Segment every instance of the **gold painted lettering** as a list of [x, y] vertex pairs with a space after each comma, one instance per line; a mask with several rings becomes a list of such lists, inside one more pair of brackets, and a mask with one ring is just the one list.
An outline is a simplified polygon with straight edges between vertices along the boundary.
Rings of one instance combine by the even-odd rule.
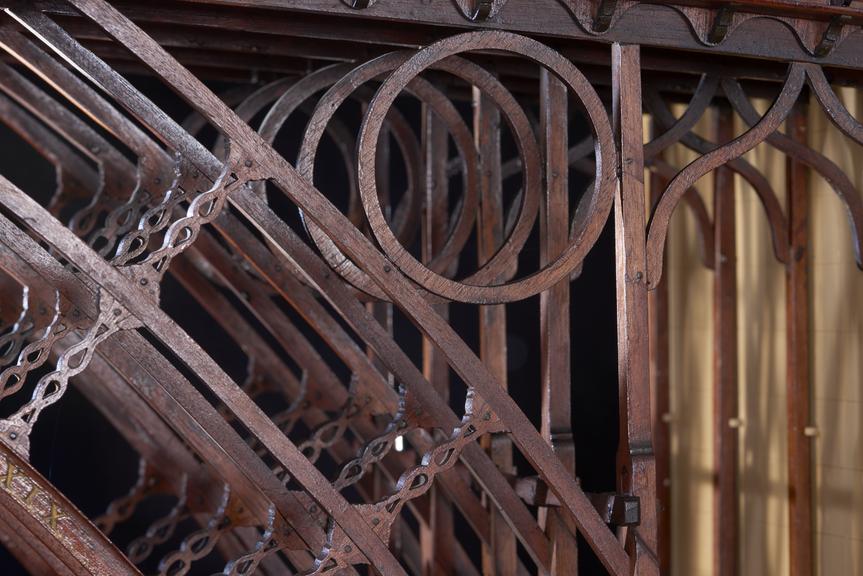
[[[52, 533], [56, 531], [59, 520], [72, 517], [68, 514], [64, 513], [50, 495], [46, 492], [18, 466], [14, 465], [4, 454], [0, 454], [0, 458], [6, 463], [6, 470], [0, 476], [0, 488], [12, 493], [34, 516], [41, 517], [42, 521], [47, 523]], [[29, 481], [30, 485], [29, 490], [23, 497], [13, 492], [13, 484], [15, 479], [19, 477]], [[44, 495], [47, 506], [47, 510], [43, 513], [38, 509], [42, 507], [35, 502], [39, 495]]]
[[56, 531], [58, 521], [65, 518], [68, 518], [69, 516], [61, 511], [61, 510], [54, 501], [51, 501], [49, 510], [45, 517], [49, 522], [49, 525], [52, 532]]
[[33, 500], [38, 494], [42, 492], [40, 488], [34, 483], [33, 483], [30, 490], [22, 502], [30, 508], [34, 508]]
[[3, 485], [6, 491], [11, 491], [14, 478], [21, 475], [22, 470], [18, 467], [11, 463], [7, 459], [6, 463], [7, 465], [3, 481]]
[[[27, 475], [24, 470], [17, 466], [8, 459], [5, 454], [0, 454], [0, 457], [7, 467], [0, 477], [0, 488], [11, 493], [35, 516], [40, 516], [43, 521], [47, 522], [51, 531], [55, 533], [59, 521], [71, 517], [64, 513], [54, 500], [34, 480]], [[13, 492], [13, 484], [15, 479], [19, 477], [30, 481], [30, 489], [23, 498]], [[39, 511], [36, 499], [40, 494], [45, 496], [48, 507], [44, 514]]]

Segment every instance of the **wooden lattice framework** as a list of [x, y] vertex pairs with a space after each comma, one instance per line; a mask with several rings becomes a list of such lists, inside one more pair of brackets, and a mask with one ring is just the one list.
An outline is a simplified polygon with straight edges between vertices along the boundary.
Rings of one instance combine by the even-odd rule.
[[[863, 77], [863, 3], [851, 0], [774, 0], [643, 2], [632, 0], [195, 0], [160, 3], [93, 0], [7, 1], [0, 29], [0, 118], [56, 168], [57, 191], [45, 205], [0, 178], [0, 265], [2, 276], [0, 399], [25, 395], [18, 409], [0, 421], [0, 532], [21, 563], [35, 574], [129, 574], [191, 514], [199, 524], [159, 566], [162, 574], [184, 574], [216, 547], [228, 559], [225, 574], [362, 573], [368, 564], [381, 574], [576, 574], [578, 532], [611, 575], [669, 573], [669, 525], [667, 396], [667, 290], [661, 280], [669, 218], [682, 199], [698, 220], [704, 262], [716, 275], [716, 574], [737, 573], [736, 395], [733, 173], [752, 183], [769, 221], [776, 258], [788, 268], [789, 451], [792, 575], [813, 572], [808, 363], [807, 170], [826, 178], [847, 208], [859, 266], [863, 265], [861, 193], [832, 161], [805, 145], [806, 106], [820, 106], [846, 137], [863, 145], [863, 126], [840, 102], [830, 83], [858, 84]], [[620, 422], [617, 493], [587, 495], [576, 480], [570, 407], [569, 308], [570, 283], [611, 217], [616, 241]], [[30, 431], [73, 381], [141, 456], [139, 481], [99, 518], [88, 519], [28, 463]], [[539, 297], [542, 332], [542, 424], [536, 427], [507, 393], [506, 312], [501, 304]], [[159, 286], [167, 273], [180, 282], [250, 358], [247, 380], [237, 383], [159, 307]], [[336, 141], [350, 179], [346, 214], [313, 185], [316, 153], [325, 133]], [[175, 496], [175, 506], [123, 552], [111, 543], [111, 531], [156, 493]], [[121, 75], [143, 72], [156, 77], [197, 111], [180, 124], [159, 108]], [[789, 190], [779, 191], [741, 155], [764, 141], [788, 156]], [[480, 306], [480, 349], [473, 350], [447, 321], [452, 302]], [[285, 159], [271, 146], [288, 118], [298, 110], [309, 116], [297, 159]], [[423, 335], [422, 363], [415, 363], [392, 336], [393, 309], [411, 321]], [[452, 531], [456, 508], [483, 545], [482, 569], [474, 566]], [[542, 250], [537, 270], [520, 270], [519, 254], [536, 228]], [[275, 194], [301, 211], [305, 229], [289, 226], [269, 204]], [[669, 165], [662, 152], [678, 142], [699, 155], [685, 168]], [[407, 188], [394, 192], [383, 175], [397, 156], [405, 163]], [[451, 372], [467, 387], [464, 413], [453, 412], [448, 401]], [[336, 113], [348, 99], [364, 110], [359, 133], [350, 129]], [[690, 187], [709, 172], [716, 178], [712, 212]], [[421, 131], [398, 110], [402, 92], [421, 102]], [[586, 174], [591, 184], [572, 206], [569, 169]], [[715, 143], [691, 132], [705, 113], [715, 115]], [[338, 476], [329, 479], [314, 464], [324, 452], [340, 466]], [[588, 138], [570, 144], [568, 125], [577, 118], [589, 126]], [[330, 351], [324, 356], [294, 322], [297, 315]], [[224, 80], [240, 86], [217, 96], [200, 79]], [[512, 159], [502, 153], [501, 126], [517, 145]], [[521, 188], [507, 204], [502, 183], [515, 176]], [[513, 474], [513, 449], [534, 469]], [[263, 399], [276, 394], [288, 407], [274, 414]], [[326, 359], [336, 357], [352, 374], [345, 382]], [[752, 96], [774, 98], [765, 114], [755, 111]], [[209, 126], [219, 134], [211, 148], [197, 138]], [[735, 137], [734, 114], [751, 127]], [[472, 127], [457, 105], [472, 103]], [[406, 513], [418, 519], [416, 531], [399, 520]], [[676, 102], [688, 102], [684, 115], [671, 113]], [[644, 138], [643, 114], [649, 114], [652, 132]]]

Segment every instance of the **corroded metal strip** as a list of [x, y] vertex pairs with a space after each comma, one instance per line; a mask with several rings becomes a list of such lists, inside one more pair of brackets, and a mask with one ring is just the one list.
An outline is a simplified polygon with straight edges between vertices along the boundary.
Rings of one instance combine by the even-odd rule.
[[112, 297], [99, 293], [99, 316], [80, 341], [63, 352], [58, 359], [56, 369], [41, 377], [37, 383], [30, 400], [9, 417], [0, 420], [0, 436], [24, 456], [29, 455], [29, 435], [40, 414], [44, 409], [58, 401], [66, 391], [69, 379], [83, 371], [89, 364], [98, 345], [118, 331], [131, 329], [140, 326], [139, 322], [128, 314]]
[[127, 494], [111, 501], [105, 513], [93, 520], [94, 524], [105, 534], [109, 535], [117, 525], [129, 519], [135, 511], [138, 506], [159, 484], [159, 480], [155, 470], [142, 458], [139, 462], [138, 478]]

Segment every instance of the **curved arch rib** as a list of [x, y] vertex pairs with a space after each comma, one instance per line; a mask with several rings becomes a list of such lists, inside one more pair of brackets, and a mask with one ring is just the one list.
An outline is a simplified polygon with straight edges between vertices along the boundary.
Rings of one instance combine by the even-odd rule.
[[[544, 564], [546, 556], [542, 551], [547, 545], [537, 547], [536, 543], [542, 542], [541, 533], [538, 541], [536, 537], [530, 536], [525, 542], [528, 549], [540, 564]], [[516, 503], [515, 512], [523, 508], [523, 507], [517, 498], [511, 499], [509, 501], [510, 507], [502, 504], [505, 510], [511, 510], [514, 508], [510, 505]], [[522, 520], [520, 524], [522, 527], [526, 526], [525, 522]], [[502, 483], [505, 487], [505, 482], [501, 476]], [[365, 360], [367, 358], [361, 354], [361, 355]], [[491, 494], [495, 494], [494, 489]], [[534, 529], [533, 533], [536, 533], [535, 527]], [[198, 244], [194, 245], [198, 247]], [[496, 491], [500, 493], [500, 490]]]
[[700, 157], [691, 163], [672, 180], [662, 195], [654, 211], [650, 221], [647, 243], [647, 282], [650, 289], [657, 285], [662, 273], [664, 247], [671, 216], [675, 207], [683, 195], [698, 179], [714, 169], [747, 152], [776, 130], [790, 111], [802, 88], [805, 77], [804, 68], [799, 64], [795, 63], [790, 65], [788, 76], [779, 95], [769, 110], [755, 126], [730, 142]]
[[[851, 227], [857, 265], [863, 269], [863, 198], [843, 170], [828, 158], [809, 147], [779, 132], [769, 135], [767, 141], [776, 148], [818, 172], [833, 189], [845, 206]], [[723, 89], [737, 112], [750, 126], [757, 123], [758, 114], [744, 93], [740, 83], [730, 78], [723, 78]], [[818, 97], [827, 110], [834, 110], [842, 104], [834, 101], [829, 107]], [[857, 123], [861, 135], [863, 135], [863, 126]], [[849, 128], [853, 128], [845, 117], [844, 122]], [[835, 95], [831, 89], [830, 94]]]
[[[788, 262], [787, 220], [777, 197], [768, 179], [750, 163], [741, 157], [736, 157], [729, 160], [726, 165], [733, 172], [738, 174], [751, 185], [761, 202], [766, 214], [771, 233], [771, 237], [776, 258], [781, 262]], [[673, 116], [665, 103], [654, 90], [648, 90], [645, 94], [645, 98], [654, 116], [661, 124], [670, 125], [674, 122]], [[705, 155], [717, 149], [716, 145], [690, 132], [681, 137], [680, 142], [692, 150]]]
[[665, 126], [666, 130], [646, 144], [644, 148], [645, 163], [651, 164], [658, 155], [665, 149], [683, 138], [699, 120], [715, 95], [719, 82], [718, 76], [704, 74], [701, 79], [683, 115], [672, 123], [670, 114], [663, 115], [660, 122]]
[[[346, 224], [346, 219], [293, 170], [288, 163], [262, 141], [196, 79], [139, 29], [106, 3], [93, 0], [74, 0], [73, 4], [122, 43], [141, 56], [150, 67], [177, 89], [241, 150], [255, 150], [255, 175], [269, 177], [326, 230], [341, 230], [340, 247], [356, 262], [362, 262], [375, 281], [437, 342], [455, 370], [480, 393], [500, 419], [507, 425], [519, 447], [552, 488], [607, 568], [614, 574], [628, 573], [629, 560], [617, 541], [606, 527], [572, 477], [556, 458], [549, 447], [512, 400], [504, 393], [469, 348], [414, 290], [409, 282], [355, 229]], [[239, 188], [230, 198], [231, 203], [249, 218], [266, 237], [277, 244], [284, 239], [284, 225], [256, 198]], [[137, 115], [151, 116], [147, 123], [166, 135], [182, 139], [177, 126], [133, 93], [123, 102]], [[220, 169], [219, 163], [194, 143], [178, 143], [211, 176]], [[81, 51], [78, 47], [39, 26], [42, 38], [63, 43], [60, 53]], [[380, 550], [375, 543], [364, 539], [357, 543], [365, 552]], [[104, 79], [105, 68], [90, 76]]]

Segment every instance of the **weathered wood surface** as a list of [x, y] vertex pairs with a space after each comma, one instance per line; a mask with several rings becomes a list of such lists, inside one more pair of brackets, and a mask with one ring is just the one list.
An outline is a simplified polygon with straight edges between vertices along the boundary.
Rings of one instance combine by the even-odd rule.
[[[716, 272], [716, 573], [737, 572], [735, 261], [733, 173], [753, 184], [770, 225], [776, 255], [788, 268], [791, 563], [795, 574], [808, 574], [812, 564], [811, 478], [808, 429], [806, 170], [824, 175], [847, 208], [860, 263], [863, 199], [835, 163], [806, 147], [797, 100], [808, 83], [818, 103], [849, 138], [863, 143], [862, 125], [840, 104], [820, 64], [849, 68], [831, 77], [856, 79], [860, 7], [776, 0], [739, 2], [732, 8], [704, 3], [676, 3], [671, 7], [630, 2], [411, 2], [297, 3], [290, 0], [167, 3], [144, 8], [138, 2], [11, 2], [0, 28], [1, 49], [45, 84], [0, 62], [0, 120], [52, 163], [59, 187], [45, 206], [2, 179], [0, 398], [32, 396], [0, 423], [8, 470], [25, 470], [32, 429], [43, 411], [62, 401], [71, 378], [142, 459], [138, 482], [91, 524], [41, 477], [38, 492], [0, 494], [8, 518], [0, 536], [28, 570], [67, 573], [130, 573], [189, 516], [197, 523], [159, 564], [161, 574], [188, 573], [212, 550], [224, 557], [228, 574], [353, 572], [366, 563], [382, 574], [577, 574], [579, 559], [594, 554], [610, 574], [661, 574], [670, 570], [667, 295], [661, 281], [669, 220], [682, 200], [696, 217], [703, 261]], [[616, 494], [585, 494], [576, 475], [571, 397], [585, 367], [571, 365], [570, 334], [591, 328], [570, 321], [570, 290], [605, 225], [615, 230], [620, 428]], [[237, 382], [159, 306], [165, 274], [177, 280], [249, 360], [245, 380]], [[508, 332], [519, 331], [505, 304], [538, 301], [541, 370], [530, 383], [509, 378]], [[280, 79], [215, 95], [188, 68], [246, 70], [252, 61], [270, 59]], [[147, 71], [181, 96], [195, 111], [180, 125], [117, 72], [125, 68]], [[789, 156], [789, 199], [784, 210], [768, 180], [740, 156], [764, 141]], [[108, 539], [153, 494], [170, 495], [176, 504], [121, 554]], [[335, 158], [347, 175], [342, 212], [316, 185], [324, 169], [316, 160], [328, 137], [336, 142]], [[295, 114], [308, 115], [295, 167], [273, 147]], [[662, 152], [678, 142], [699, 156], [687, 167], [671, 167]], [[691, 133], [699, 118], [718, 110], [717, 144]], [[716, 189], [712, 218], [693, 185], [712, 171]], [[540, 400], [539, 420], [532, 422], [514, 399], [528, 392]], [[747, 98], [771, 90], [778, 94], [768, 112], [760, 116]], [[477, 315], [476, 343], [456, 330], [466, 309]], [[295, 227], [274, 209], [281, 202], [301, 211], [304, 227]], [[483, 551], [477, 564], [459, 530], [471, 530]], [[709, 55], [679, 70], [680, 48]], [[344, 111], [357, 103], [363, 119], [355, 135]], [[669, 107], [683, 93], [691, 94], [686, 112], [676, 118]], [[422, 105], [419, 125], [400, 97], [404, 92]], [[587, 191], [573, 191], [570, 170], [591, 178]], [[643, 111], [652, 114], [656, 133], [644, 144]], [[401, 338], [401, 321], [422, 345], [415, 352]], [[197, 139], [208, 125], [218, 133], [211, 150]], [[730, 131], [734, 112], [750, 127], [737, 137]], [[769, 23], [758, 38], [749, 32], [755, 14]], [[65, 540], [49, 537], [60, 524], [78, 530]], [[33, 513], [57, 502], [70, 516]], [[236, 37], [224, 54], [213, 32]], [[465, 394], [464, 410], [452, 410], [450, 395]], [[573, 125], [588, 135], [570, 146]], [[526, 458], [528, 470], [514, 467], [516, 451]], [[309, 61], [338, 62], [311, 72]], [[652, 172], [649, 198], [644, 187], [645, 167]], [[590, 549], [576, 550], [578, 532]], [[79, 547], [76, 533], [95, 545]]]

